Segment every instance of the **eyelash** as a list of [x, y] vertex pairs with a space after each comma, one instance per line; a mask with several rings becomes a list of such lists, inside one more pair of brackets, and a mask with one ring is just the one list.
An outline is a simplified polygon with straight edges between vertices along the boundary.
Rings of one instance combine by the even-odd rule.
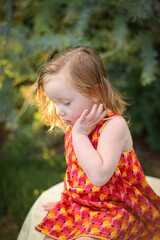
[[63, 104], [66, 106], [70, 105], [70, 102], [67, 102]]

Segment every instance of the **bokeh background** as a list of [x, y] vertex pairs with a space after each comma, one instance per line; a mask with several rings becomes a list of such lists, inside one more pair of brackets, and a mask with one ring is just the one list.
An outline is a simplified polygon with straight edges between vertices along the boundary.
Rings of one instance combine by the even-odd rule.
[[146, 174], [160, 178], [160, 60], [160, 1], [153, 0], [80, 0], [0, 0], [0, 7], [0, 238], [7, 240], [16, 239], [20, 228], [27, 213], [34, 202], [43, 191], [62, 180], [66, 169], [63, 142], [63, 134], [59, 129], [52, 133], [47, 133], [47, 128], [43, 124], [35, 106], [35, 98], [33, 91], [39, 68], [53, 52], [60, 52], [70, 47], [78, 45], [88, 45], [95, 48], [101, 56], [110, 80], [128, 101], [129, 105], [126, 113], [130, 119], [130, 128], [133, 135], [135, 148], [140, 161]]

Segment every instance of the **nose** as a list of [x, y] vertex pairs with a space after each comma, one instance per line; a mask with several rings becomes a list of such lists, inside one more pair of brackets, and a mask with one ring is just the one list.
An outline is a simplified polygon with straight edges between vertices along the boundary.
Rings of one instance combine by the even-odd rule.
[[56, 114], [61, 117], [62, 116], [66, 115], [65, 114], [65, 113], [62, 106], [60, 105], [56, 105]]

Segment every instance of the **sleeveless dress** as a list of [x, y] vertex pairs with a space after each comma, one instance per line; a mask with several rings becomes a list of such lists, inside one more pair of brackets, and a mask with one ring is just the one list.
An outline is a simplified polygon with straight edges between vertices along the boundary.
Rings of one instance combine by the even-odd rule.
[[[36, 230], [54, 239], [64, 240], [69, 239], [75, 239], [84, 236], [92, 237], [98, 239], [135, 240], [160, 240], [160, 198], [152, 189], [148, 184], [144, 174], [133, 148], [127, 152], [122, 152], [119, 163], [112, 177], [104, 186], [98, 187], [93, 185], [88, 178], [81, 167], [76, 157], [72, 143], [72, 128], [68, 127], [65, 136], [65, 144], [67, 168], [64, 181], [64, 189], [61, 195], [61, 199], [48, 213], [41, 223], [35, 227]], [[89, 138], [94, 148], [97, 149], [98, 140], [101, 132], [105, 124], [112, 118], [119, 115], [111, 113], [98, 124], [94, 130], [90, 133]]]

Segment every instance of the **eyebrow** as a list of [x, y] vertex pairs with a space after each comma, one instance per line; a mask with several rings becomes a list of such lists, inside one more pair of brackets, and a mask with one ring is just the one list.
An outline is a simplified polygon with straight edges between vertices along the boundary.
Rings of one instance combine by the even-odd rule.
[[[62, 98], [56, 98], [56, 100], [61, 101], [71, 101], [71, 98], [64, 98], [60, 97]], [[53, 100], [54, 100], [54, 99], [53, 98]]]

